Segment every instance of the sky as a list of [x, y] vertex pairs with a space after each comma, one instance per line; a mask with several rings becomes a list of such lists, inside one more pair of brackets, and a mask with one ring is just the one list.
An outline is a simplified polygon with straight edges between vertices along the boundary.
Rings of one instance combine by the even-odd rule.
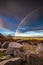
[[19, 36], [30, 36], [28, 37], [33, 36], [31, 37], [38, 36], [42, 36], [43, 38], [43, 1], [41, 0], [34, 0], [36, 1], [32, 0], [24, 0], [26, 1], [22, 0], [9, 0], [3, 1], [1, 0], [0, 3], [0, 33], [4, 34], [2, 35], [6, 35]]

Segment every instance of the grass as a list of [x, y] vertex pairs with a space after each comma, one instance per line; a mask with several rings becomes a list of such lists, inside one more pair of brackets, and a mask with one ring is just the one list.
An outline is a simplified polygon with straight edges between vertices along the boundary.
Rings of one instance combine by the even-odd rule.
[[28, 44], [25, 44], [24, 48], [23, 46], [24, 51], [29, 50], [30, 50], [35, 53], [35, 51], [36, 47]]
[[43, 41], [43, 37], [22, 37], [18, 36], [14, 37], [15, 36], [11, 37], [15, 40], [21, 39], [22, 40], [36, 40], [41, 41], [39, 40]]
[[0, 53], [0, 57], [4, 56], [4, 55], [1, 51]]

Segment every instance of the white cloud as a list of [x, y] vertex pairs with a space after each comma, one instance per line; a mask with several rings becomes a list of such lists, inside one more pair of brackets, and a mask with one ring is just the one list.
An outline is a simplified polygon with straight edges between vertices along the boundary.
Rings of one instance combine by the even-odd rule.
[[0, 33], [2, 33], [4, 35], [14, 35], [14, 32], [12, 31], [1, 27], [0, 29]]
[[24, 33], [20, 33], [18, 30], [15, 34], [15, 36], [22, 36], [27, 37], [25, 36], [29, 37], [27, 36], [32, 37], [30, 36], [34, 37], [39, 36], [43, 36], [43, 30], [38, 32], [36, 31], [29, 31]]

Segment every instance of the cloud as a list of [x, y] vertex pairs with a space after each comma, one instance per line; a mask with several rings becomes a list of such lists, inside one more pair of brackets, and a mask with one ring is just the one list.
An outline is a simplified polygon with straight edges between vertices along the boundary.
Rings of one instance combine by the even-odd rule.
[[[0, 18], [0, 26], [1, 28], [5, 28], [11, 31], [14, 31], [15, 33], [16, 29], [17, 29], [17, 32], [19, 30], [19, 32], [24, 33], [28, 32], [28, 31], [43, 30], [43, 27], [42, 26], [43, 26], [43, 23], [42, 23], [43, 21], [38, 22], [38, 21], [33, 21], [34, 19], [40, 18], [40, 17], [43, 17], [43, 8], [42, 7], [43, 7], [43, 2], [40, 2], [40, 1], [30, 1], [28, 0], [28, 3], [27, 0], [25, 2], [20, 0], [20, 1], [18, 1], [16, 0], [16, 1], [14, 0], [14, 1], [6, 1], [4, 2], [2, 1], [2, 2], [0, 2], [0, 16], [5, 16], [5, 17], [8, 17], [6, 22], [6, 20], [4, 20], [4, 18]], [[8, 21], [8, 18], [11, 18], [12, 19], [12, 21], [10, 20], [10, 21]], [[36, 10], [36, 9], [41, 8], [39, 10]], [[19, 23], [16, 23], [16, 21], [18, 22], [19, 21]], [[12, 22], [15, 22], [13, 25]], [[17, 24], [21, 23], [20, 25]], [[35, 9], [36, 11], [34, 11]], [[36, 4], [37, 3], [37, 5]], [[17, 20], [15, 21], [15, 20]], [[23, 20], [21, 21], [21, 20]], [[40, 5], [41, 4], [41, 5]], [[27, 15], [28, 14], [28, 15]], [[26, 17], [25, 17], [26, 16]], [[14, 21], [13, 20], [14, 20]], [[22, 22], [22, 23], [21, 23]], [[16, 23], [16, 24], [15, 23]], [[21, 35], [22, 35], [22, 34]]]
[[18, 21], [16, 21], [4, 16], [0, 16], [0, 28], [4, 28], [12, 31], [15, 31], [18, 25]]
[[[38, 28], [43, 29], [43, 7], [36, 9], [32, 11], [27, 15], [23, 18], [18, 26], [16, 32], [18, 30], [22, 32], [24, 32], [33, 30], [37, 30], [40, 29]], [[24, 30], [24, 28], [25, 28], [25, 29]]]
[[10, 35], [14, 36], [15, 32], [8, 30], [4, 28], [0, 28], [0, 33], [2, 33], [4, 35]]
[[2, 18], [0, 18], [0, 27], [4, 27], [4, 23]]
[[42, 36], [43, 38], [43, 30], [38, 30], [40, 31], [30, 31], [23, 33], [19, 32], [19, 31], [15, 33], [15, 36], [19, 36], [30, 37], [36, 37], [40, 36], [38, 37]]
[[10, 31], [8, 32], [0, 32], [4, 35], [10, 35], [14, 36], [14, 32]]

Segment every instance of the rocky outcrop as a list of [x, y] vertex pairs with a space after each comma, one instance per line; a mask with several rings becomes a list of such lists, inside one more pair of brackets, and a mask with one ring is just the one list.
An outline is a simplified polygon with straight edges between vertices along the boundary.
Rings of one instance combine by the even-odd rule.
[[43, 65], [43, 59], [34, 54], [31, 54], [29, 58], [29, 65]]
[[2, 47], [2, 43], [0, 41], [0, 49]]
[[21, 60], [18, 56], [18, 58], [13, 58], [6, 60], [5, 60], [1, 62], [0, 61], [0, 65], [21, 65]]
[[2, 44], [2, 48], [3, 48], [7, 49], [9, 44], [9, 43], [10, 42], [6, 41]]

